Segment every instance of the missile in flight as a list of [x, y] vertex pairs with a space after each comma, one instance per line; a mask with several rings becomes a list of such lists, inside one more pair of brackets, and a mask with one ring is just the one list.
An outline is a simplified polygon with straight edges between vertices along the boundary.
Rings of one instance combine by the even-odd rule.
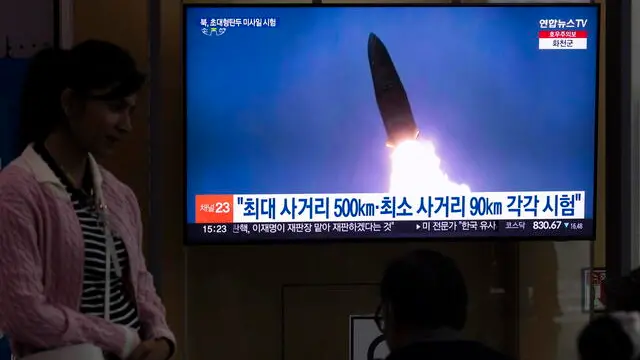
[[413, 116], [410, 104], [405, 90], [388, 51], [384, 44], [374, 33], [370, 33], [368, 41], [368, 56], [373, 84], [376, 100], [387, 135], [388, 139], [386, 145], [390, 147], [394, 147], [403, 141], [417, 139], [419, 132]]

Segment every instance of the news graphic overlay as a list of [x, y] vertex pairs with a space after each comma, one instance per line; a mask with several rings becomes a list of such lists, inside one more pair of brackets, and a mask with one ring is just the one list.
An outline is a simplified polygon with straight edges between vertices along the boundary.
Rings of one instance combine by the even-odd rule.
[[227, 30], [232, 30], [235, 28], [243, 27], [248, 28], [275, 28], [277, 25], [277, 18], [208, 18], [200, 18], [200, 25], [202, 34], [208, 36], [221, 36], [227, 33]]
[[588, 47], [588, 33], [587, 26], [589, 19], [577, 18], [571, 18], [567, 19], [543, 19], [539, 20], [540, 29], [538, 33], [539, 35], [539, 50], [586, 50]]
[[[185, 6], [186, 205], [187, 243], [196, 244], [277, 241], [338, 241], [342, 239], [462, 239], [481, 238], [559, 240], [590, 240], [594, 239], [598, 25], [598, 6], [365, 6]], [[479, 23], [478, 17], [493, 20]]]

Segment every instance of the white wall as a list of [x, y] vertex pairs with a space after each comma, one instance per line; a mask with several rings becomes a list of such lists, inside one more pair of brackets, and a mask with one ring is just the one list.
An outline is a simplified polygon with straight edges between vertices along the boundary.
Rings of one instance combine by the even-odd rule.
[[[10, 0], [8, 1], [0, 1], [0, 58], [27, 58], [44, 47], [51, 46], [54, 41], [54, 0]], [[71, 21], [73, 8], [71, 0], [61, 0], [60, 17], [61, 45], [66, 48], [72, 43], [72, 30]]]
[[22, 58], [26, 58], [31, 56], [41, 48], [51, 46], [54, 40], [53, 32], [54, 26], [53, 0], [15, 0], [13, 1], [4, 1], [0, 2], [0, 57]]

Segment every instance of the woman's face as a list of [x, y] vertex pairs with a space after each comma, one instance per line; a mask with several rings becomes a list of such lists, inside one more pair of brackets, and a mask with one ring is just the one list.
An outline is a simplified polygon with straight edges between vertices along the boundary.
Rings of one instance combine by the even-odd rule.
[[[136, 94], [124, 98], [115, 100], [109, 100], [95, 99], [90, 97], [83, 99], [81, 104], [71, 111], [66, 111], [69, 122], [69, 127], [73, 136], [77, 139], [81, 146], [94, 155], [100, 157], [111, 154], [115, 148], [132, 130], [132, 125], [131, 118], [136, 105]], [[101, 92], [95, 92], [93, 96], [99, 96]]]

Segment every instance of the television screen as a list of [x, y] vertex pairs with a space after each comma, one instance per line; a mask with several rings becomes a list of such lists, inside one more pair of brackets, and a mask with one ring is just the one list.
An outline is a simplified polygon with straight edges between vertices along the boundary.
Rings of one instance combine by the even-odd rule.
[[533, 6], [305, 6], [257, 6], [187, 5], [184, 10], [184, 53], [186, 145], [186, 200], [187, 242], [192, 244], [282, 241], [414, 240], [483, 238], [561, 240], [594, 238], [599, 6], [595, 5]]

